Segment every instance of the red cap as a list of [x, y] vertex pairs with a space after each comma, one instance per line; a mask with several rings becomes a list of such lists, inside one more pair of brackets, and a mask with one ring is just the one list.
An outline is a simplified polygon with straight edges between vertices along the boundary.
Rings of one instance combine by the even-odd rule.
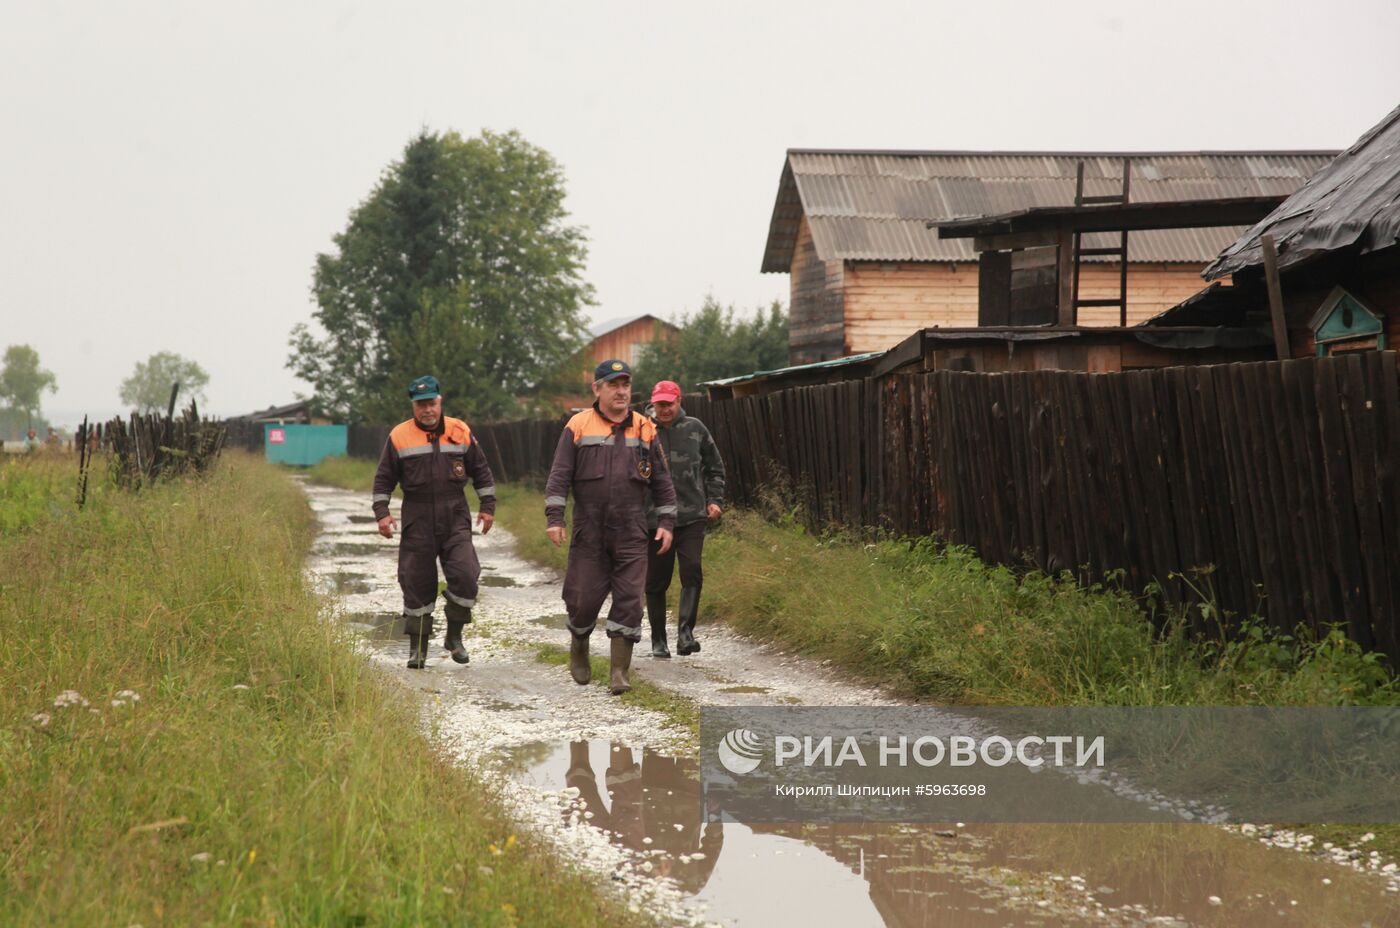
[[661, 401], [672, 402], [678, 401], [681, 395], [681, 390], [678, 384], [672, 381], [660, 381], [655, 386], [651, 398], [651, 402]]

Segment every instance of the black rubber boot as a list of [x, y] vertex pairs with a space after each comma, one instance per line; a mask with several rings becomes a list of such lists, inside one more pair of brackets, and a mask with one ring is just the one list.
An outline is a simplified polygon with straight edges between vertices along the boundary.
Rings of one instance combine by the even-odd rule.
[[651, 653], [654, 658], [670, 659], [671, 655], [668, 646], [666, 628], [666, 600], [665, 593], [647, 593], [646, 598], [646, 608], [651, 631]]
[[469, 662], [469, 656], [462, 641], [462, 633], [464, 626], [471, 620], [456, 620], [448, 619], [447, 624], [447, 630], [444, 641], [444, 646], [450, 653], [454, 661], [459, 664], [465, 664]]
[[610, 691], [612, 695], [620, 695], [627, 692], [631, 689], [628, 674], [634, 643], [631, 639], [619, 635], [610, 639], [611, 644], [610, 663]]
[[700, 592], [700, 587], [683, 587], [681, 591], [678, 615], [677, 652], [682, 656], [699, 652], [701, 647], [694, 637], [694, 630], [697, 617]]
[[406, 666], [410, 669], [423, 669], [426, 664], [426, 658], [433, 627], [433, 618], [431, 613], [421, 616], [405, 615], [405, 631], [410, 642], [409, 659]]
[[421, 669], [425, 667], [428, 642], [428, 636], [414, 633], [410, 633], [408, 637], [410, 646], [407, 667], [411, 669]]
[[586, 685], [591, 682], [591, 664], [589, 658], [589, 636], [583, 636], [571, 635], [570, 656], [569, 666], [571, 675], [574, 681], [581, 685]]

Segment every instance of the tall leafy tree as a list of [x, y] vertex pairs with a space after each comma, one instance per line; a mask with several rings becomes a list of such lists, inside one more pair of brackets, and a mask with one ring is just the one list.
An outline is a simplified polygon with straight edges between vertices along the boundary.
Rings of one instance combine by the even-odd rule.
[[137, 363], [133, 374], [122, 382], [119, 389], [121, 402], [143, 413], [163, 412], [167, 409], [173, 384], [179, 384], [179, 401], [181, 405], [194, 398], [201, 406], [205, 403], [205, 389], [209, 380], [208, 375], [198, 363], [171, 352], [159, 352], [150, 356], [146, 361]]
[[11, 345], [6, 349], [0, 371], [0, 398], [12, 411], [24, 413], [26, 425], [32, 425], [34, 415], [40, 409], [42, 393], [56, 391], [56, 379], [54, 375], [41, 367], [37, 351], [29, 345]]
[[351, 421], [391, 422], [406, 415], [406, 382], [424, 373], [434, 373], [443, 383], [450, 411], [478, 417], [507, 416], [584, 342], [583, 313], [593, 294], [582, 278], [587, 246], [582, 230], [567, 223], [563, 174], [554, 158], [516, 133], [486, 133], [471, 139], [425, 131], [412, 139], [334, 240], [335, 250], [317, 256], [313, 284], [318, 332], [303, 324], [293, 329], [288, 367], [314, 387], [318, 404], [329, 414]]
[[723, 306], [712, 296], [707, 296], [700, 308], [691, 314], [683, 314], [678, 321], [680, 331], [670, 338], [659, 339], [644, 346], [637, 364], [636, 379], [644, 396], [649, 396], [651, 387], [660, 380], [674, 380], [687, 392], [699, 391], [702, 382], [787, 366], [788, 359], [788, 319], [782, 303], [776, 300], [766, 309], [751, 315], [740, 315], [733, 306]]

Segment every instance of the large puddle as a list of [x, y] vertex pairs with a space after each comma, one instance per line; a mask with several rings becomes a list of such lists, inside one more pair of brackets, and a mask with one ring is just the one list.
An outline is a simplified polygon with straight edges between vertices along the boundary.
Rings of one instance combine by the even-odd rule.
[[[704, 908], [705, 921], [740, 926], [950, 926], [954, 928], [1031, 925], [1400, 926], [1400, 893], [1387, 892], [1387, 881], [1207, 825], [975, 825], [743, 824], [719, 821], [703, 800], [695, 757], [656, 750], [633, 731], [628, 742], [558, 739], [557, 732], [576, 725], [607, 735], [620, 730], [588, 721], [575, 689], [556, 667], [541, 671], [533, 658], [534, 641], [565, 643], [558, 591], [522, 565], [493, 538], [480, 546], [486, 566], [479, 618], [505, 634], [476, 640], [472, 665], [456, 668], [434, 649], [428, 674], [410, 677], [445, 705], [474, 741], [488, 722], [498, 723], [494, 754], [508, 776], [539, 790], [572, 797], [564, 812], [537, 810], [562, 826], [573, 822], [637, 863], [626, 879], [665, 880]], [[393, 543], [377, 539], [359, 515], [366, 506], [358, 497], [311, 487], [324, 530], [310, 569], [389, 672], [399, 672], [404, 652]], [[729, 662], [722, 677], [688, 672], [684, 661], [655, 662], [641, 656], [638, 670], [669, 686], [686, 687], [703, 702], [794, 702], [772, 660], [761, 676]], [[595, 711], [614, 711], [605, 696]], [[822, 701], [821, 690], [803, 702]]]
[[737, 925], [998, 926], [1056, 924], [1259, 926], [1400, 926], [1400, 900], [1376, 878], [1263, 845], [1210, 825], [976, 825], [742, 824], [721, 821], [702, 799], [697, 761], [618, 743], [595, 741], [525, 745], [511, 757], [514, 775], [540, 788], [566, 792], [577, 801], [564, 815], [605, 831], [612, 842], [644, 859], [643, 869], [707, 903], [707, 916]]

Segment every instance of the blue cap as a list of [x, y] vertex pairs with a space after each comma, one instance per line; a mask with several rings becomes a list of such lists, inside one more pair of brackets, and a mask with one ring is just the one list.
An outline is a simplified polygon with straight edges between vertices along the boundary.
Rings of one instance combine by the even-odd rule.
[[600, 363], [595, 370], [594, 381], [609, 381], [621, 376], [631, 377], [632, 373], [630, 368], [625, 362], [615, 359], [610, 359]]
[[410, 397], [413, 401], [434, 399], [440, 395], [438, 380], [434, 376], [426, 375], [413, 380], [408, 391]]

